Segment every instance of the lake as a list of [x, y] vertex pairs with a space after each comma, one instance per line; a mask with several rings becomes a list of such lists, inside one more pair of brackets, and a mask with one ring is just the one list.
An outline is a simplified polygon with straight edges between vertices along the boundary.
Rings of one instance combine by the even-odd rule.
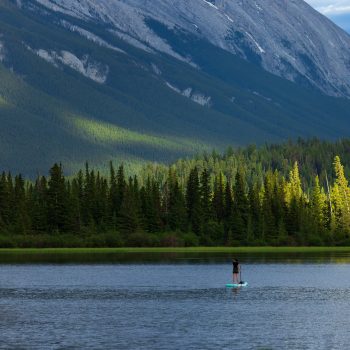
[[112, 264], [105, 261], [79, 263], [75, 262], [46, 263], [37, 258], [36, 263], [21, 264], [7, 261], [0, 264], [0, 349], [244, 349], [347, 349], [350, 339], [349, 323], [350, 311], [350, 261], [348, 256], [323, 256], [282, 256], [270, 258], [246, 255], [241, 257], [243, 263], [243, 279], [249, 281], [249, 287], [240, 289], [226, 289], [225, 284], [231, 282], [231, 267], [228, 255], [191, 257], [187, 259], [177, 254], [176, 258], [146, 259], [147, 263], [142, 263], [139, 259], [133, 262], [128, 259], [114, 259]]

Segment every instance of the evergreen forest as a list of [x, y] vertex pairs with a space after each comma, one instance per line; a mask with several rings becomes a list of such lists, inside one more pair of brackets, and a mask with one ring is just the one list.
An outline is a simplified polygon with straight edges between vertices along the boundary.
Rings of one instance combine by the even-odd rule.
[[170, 166], [149, 164], [136, 174], [128, 174], [122, 165], [110, 163], [108, 172], [91, 169], [88, 164], [74, 176], [65, 176], [63, 164], [53, 164], [48, 176], [39, 176], [33, 180], [26, 180], [21, 174], [15, 175], [4, 171], [0, 177], [0, 247], [139, 247], [214, 246], [260, 246], [264, 245], [289, 246], [350, 245], [350, 188], [348, 182], [349, 169], [341, 163], [349, 164], [350, 140], [343, 140], [332, 143], [314, 139], [308, 141], [300, 140], [279, 145], [251, 146], [240, 149], [229, 148], [224, 154], [203, 154], [191, 159], [183, 159]]

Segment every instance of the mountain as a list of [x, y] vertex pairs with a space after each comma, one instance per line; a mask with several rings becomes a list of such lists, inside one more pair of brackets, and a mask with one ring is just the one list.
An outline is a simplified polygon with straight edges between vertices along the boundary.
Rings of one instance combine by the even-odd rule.
[[350, 96], [350, 37], [332, 22], [320, 14], [302, 0], [187, 0], [174, 1], [168, 0], [102, 0], [97, 2], [93, 0], [36, 0], [41, 4], [55, 11], [67, 14], [83, 20], [101, 23], [116, 35], [140, 47], [145, 43], [155, 50], [167, 53], [185, 61], [191, 61], [191, 52], [178, 52], [159, 31], [151, 25], [154, 20], [170, 28], [190, 33], [206, 40], [218, 47], [260, 65], [270, 72], [294, 81], [310, 84], [331, 95], [342, 95]]
[[0, 167], [33, 176], [45, 170], [55, 161], [62, 161], [70, 173], [87, 160], [96, 165], [106, 164], [111, 158], [137, 164], [145, 160], [168, 162], [201, 150], [292, 138], [316, 136], [332, 139], [348, 136], [350, 131], [349, 70], [350, 36], [301, 1], [290, 1], [282, 7], [280, 0], [243, 1], [165, 0], [160, 1], [114, 0], [88, 1], [0, 0]]

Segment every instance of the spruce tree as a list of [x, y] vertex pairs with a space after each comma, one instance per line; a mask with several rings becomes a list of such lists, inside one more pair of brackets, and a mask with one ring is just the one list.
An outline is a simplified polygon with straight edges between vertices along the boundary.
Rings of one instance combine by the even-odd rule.
[[146, 230], [149, 232], [156, 232], [160, 231], [161, 227], [161, 210], [160, 193], [158, 184], [153, 180], [148, 177], [146, 184], [141, 190], [141, 208], [145, 223]]
[[334, 168], [336, 176], [335, 186], [337, 187], [334, 192], [335, 198], [337, 205], [338, 217], [336, 219], [340, 221], [341, 229], [344, 234], [350, 234], [350, 191], [348, 181], [345, 176], [344, 172], [344, 168], [340, 160], [339, 156], [336, 156], [334, 160]]
[[301, 179], [300, 179], [298, 163], [295, 162], [294, 166], [291, 172], [290, 171], [289, 181], [286, 185], [285, 192], [285, 196], [287, 205], [287, 209], [288, 213], [286, 223], [287, 221], [287, 229], [289, 233], [296, 239], [300, 241], [305, 239], [303, 237], [299, 238], [301, 221], [301, 214], [305, 204], [304, 198], [304, 194], [301, 185]]
[[25, 188], [25, 183], [23, 178], [20, 174], [15, 177], [14, 192], [14, 205], [12, 209], [14, 214], [13, 230], [15, 234], [19, 234], [19, 233], [23, 234], [27, 233], [27, 232], [30, 227], [30, 218], [28, 214], [27, 205], [26, 193]]
[[125, 193], [126, 193], [126, 188], [127, 186], [125, 178], [124, 167], [123, 165], [120, 165], [118, 169], [117, 176], [117, 202], [116, 210], [117, 214], [118, 214], [123, 202]]
[[109, 188], [108, 196], [109, 216], [109, 220], [112, 227], [116, 227], [116, 220], [119, 208], [119, 204], [121, 200], [122, 199], [118, 197], [119, 192], [118, 191], [117, 177], [116, 176], [114, 167], [112, 162], [110, 162], [110, 167]]
[[248, 225], [249, 211], [249, 204], [248, 199], [246, 193], [246, 186], [244, 178], [243, 171], [239, 170], [236, 175], [235, 179], [234, 192], [232, 224], [232, 231], [234, 239], [243, 242], [246, 238]]
[[10, 205], [11, 195], [7, 177], [5, 173], [6, 172], [3, 172], [0, 179], [0, 228], [4, 230], [5, 229], [7, 228], [10, 223], [11, 217], [11, 215], [10, 210], [11, 212]]
[[270, 243], [276, 238], [277, 231], [276, 220], [273, 209], [272, 205], [273, 201], [275, 183], [274, 180], [274, 176], [271, 171], [268, 171], [265, 176], [263, 189], [262, 190], [262, 206], [261, 210], [262, 218], [262, 232], [261, 236], [264, 241]]
[[170, 174], [168, 180], [168, 188], [169, 196], [168, 194], [167, 213], [167, 222], [170, 229], [174, 231], [180, 230], [181, 231], [186, 231], [188, 227], [187, 221], [186, 204], [185, 198], [182, 191], [181, 191], [177, 177], [175, 174]]
[[142, 218], [141, 220], [138, 204], [135, 199], [134, 191], [131, 187], [125, 184], [123, 196], [123, 200], [120, 207], [118, 217], [118, 230], [127, 238], [131, 234], [136, 233], [142, 230]]
[[212, 196], [210, 182], [210, 176], [207, 169], [204, 169], [201, 175], [200, 184], [201, 206], [201, 211], [203, 223], [204, 225], [206, 224], [212, 219], [213, 215], [211, 199]]
[[261, 208], [260, 191], [259, 186], [257, 182], [256, 182], [250, 187], [248, 196], [249, 200], [250, 212], [250, 222], [252, 234], [252, 239], [261, 239], [262, 224], [261, 219]]
[[326, 197], [320, 186], [319, 178], [317, 175], [315, 178], [314, 186], [312, 190], [310, 203], [311, 205], [311, 210], [312, 216], [316, 230], [315, 234], [321, 233], [325, 230], [326, 226], [325, 212], [326, 206]]
[[186, 197], [188, 216], [192, 231], [198, 234], [201, 232], [202, 226], [201, 198], [200, 193], [200, 187], [198, 170], [196, 167], [192, 170], [191, 170], [187, 185]]
[[59, 232], [63, 230], [64, 226], [67, 216], [66, 195], [65, 180], [63, 173], [62, 166], [56, 163], [50, 170], [50, 178], [48, 182], [47, 198], [48, 202], [48, 224], [50, 231]]
[[230, 182], [227, 182], [225, 187], [224, 202], [224, 212], [223, 216], [224, 222], [224, 240], [226, 243], [228, 242], [229, 232], [232, 231], [233, 219], [232, 221], [233, 211], [233, 200], [231, 186]]
[[220, 172], [219, 176], [215, 178], [214, 187], [213, 199], [212, 203], [214, 212], [216, 217], [216, 219], [219, 223], [223, 222], [225, 216], [224, 203], [224, 187], [223, 174]]
[[77, 174], [77, 176], [73, 179], [72, 184], [72, 192], [71, 194], [75, 212], [75, 231], [80, 232], [83, 226], [83, 219], [84, 197], [84, 176], [82, 171], [80, 170]]

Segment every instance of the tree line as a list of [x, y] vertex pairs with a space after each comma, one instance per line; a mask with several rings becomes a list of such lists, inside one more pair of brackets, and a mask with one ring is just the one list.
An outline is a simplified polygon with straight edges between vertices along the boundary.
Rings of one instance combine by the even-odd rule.
[[297, 161], [286, 176], [279, 170], [267, 169], [258, 177], [247, 179], [244, 164], [238, 167], [232, 180], [222, 172], [215, 173], [205, 168], [200, 170], [196, 165], [190, 169], [184, 182], [175, 166], [168, 167], [166, 178], [159, 180], [157, 174], [127, 176], [122, 164], [116, 169], [111, 162], [108, 176], [90, 168], [88, 164], [73, 177], [65, 177], [62, 164], [56, 164], [51, 168], [48, 177], [40, 176], [33, 182], [26, 181], [21, 175], [13, 176], [9, 173], [2, 173], [0, 180], [0, 246], [149, 246], [278, 245], [350, 245], [350, 189], [340, 158], [336, 156], [333, 162], [332, 182], [325, 174], [325, 183], [321, 183], [317, 174], [309, 187], [304, 188]]
[[[333, 182], [335, 178], [335, 174], [333, 170], [333, 160], [336, 155], [340, 156], [344, 165], [345, 174], [350, 177], [350, 139], [343, 139], [336, 141], [326, 141], [315, 138], [306, 140], [301, 138], [294, 141], [291, 140], [284, 143], [272, 144], [267, 144], [259, 146], [253, 145], [239, 148], [228, 147], [224, 153], [220, 153], [216, 151], [202, 153], [193, 157], [179, 159], [172, 165], [173, 169], [177, 172], [181, 186], [184, 186], [191, 170], [196, 166], [201, 173], [205, 168], [215, 177], [222, 173], [232, 184], [235, 180], [235, 176], [239, 168], [243, 168], [246, 181], [250, 184], [256, 181], [260, 181], [268, 170], [278, 170], [286, 179], [295, 162], [299, 165], [300, 174], [303, 188], [306, 192], [312, 187], [315, 176], [318, 175], [321, 184], [326, 185], [327, 180]], [[142, 179], [152, 175], [161, 183], [165, 183], [168, 172], [168, 167], [160, 164], [147, 163], [140, 174]]]

